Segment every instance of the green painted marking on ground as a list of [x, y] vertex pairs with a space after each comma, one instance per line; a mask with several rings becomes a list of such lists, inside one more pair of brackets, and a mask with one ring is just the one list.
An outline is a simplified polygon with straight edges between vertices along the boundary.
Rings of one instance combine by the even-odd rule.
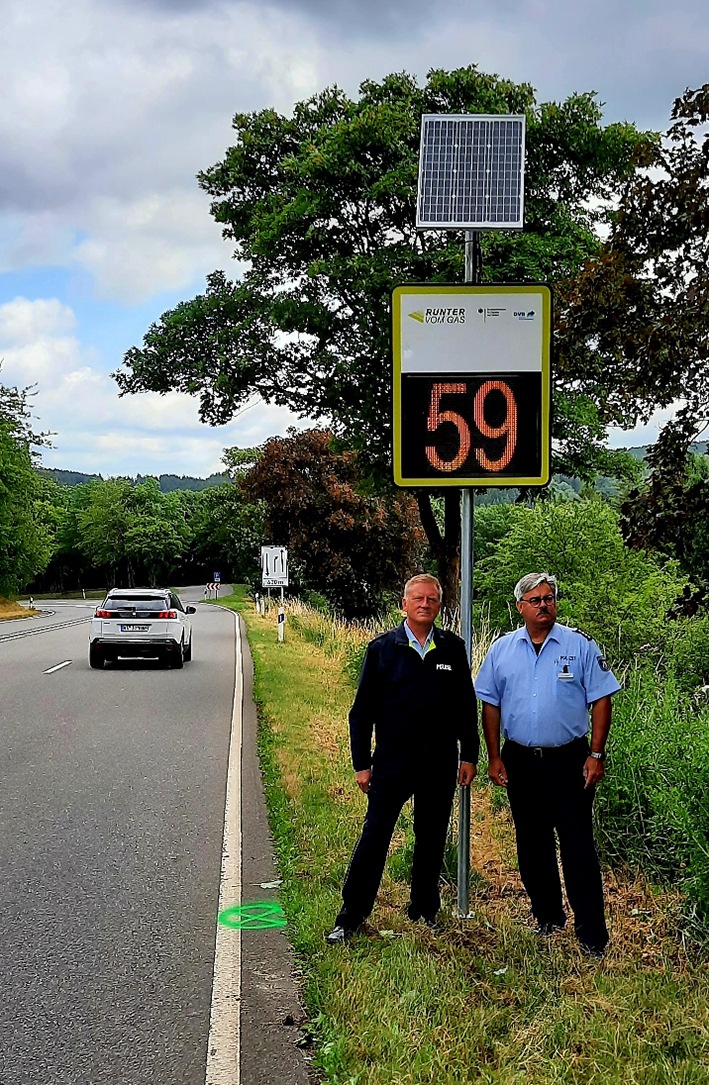
[[286, 919], [280, 904], [275, 901], [264, 901], [240, 905], [226, 909], [219, 914], [218, 921], [223, 925], [240, 930], [256, 930], [272, 928], [283, 928], [286, 924]]

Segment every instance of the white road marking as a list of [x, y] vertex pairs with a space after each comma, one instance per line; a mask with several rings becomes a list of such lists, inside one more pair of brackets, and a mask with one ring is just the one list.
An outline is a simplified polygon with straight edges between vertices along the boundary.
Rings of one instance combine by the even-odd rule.
[[[217, 922], [214, 971], [207, 1056], [206, 1085], [240, 1085], [241, 970], [241, 931]], [[219, 906], [219, 913], [241, 904], [241, 861], [242, 839], [241, 812], [241, 768], [243, 715], [242, 646], [239, 619], [235, 614], [235, 680], [227, 779]]]
[[66, 660], [42, 672], [46, 674], [51, 674], [72, 664], [73, 660]]

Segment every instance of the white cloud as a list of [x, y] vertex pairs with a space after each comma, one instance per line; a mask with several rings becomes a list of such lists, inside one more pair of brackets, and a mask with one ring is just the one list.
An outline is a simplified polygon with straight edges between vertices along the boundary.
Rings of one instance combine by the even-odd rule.
[[16, 297], [13, 301], [0, 305], [0, 342], [9, 342], [15, 344], [31, 343], [42, 337], [60, 335], [74, 329], [76, 322], [75, 315], [71, 309], [56, 298], [31, 301], [22, 297]]
[[220, 228], [209, 215], [207, 200], [197, 190], [147, 194], [132, 201], [103, 198], [95, 202], [87, 222], [88, 236], [74, 247], [69, 259], [91, 275], [98, 295], [127, 304], [140, 302], [159, 292], [188, 289], [194, 282], [216, 268], [222, 268], [231, 276], [239, 275], [239, 267], [231, 258], [231, 247], [222, 241]]
[[198, 11], [175, 9], [158, 11], [142, 4], [121, 5], [110, 0], [80, 0], [70, 5], [35, 0], [14, 5], [0, 38], [0, 66], [3, 71], [3, 109], [0, 113], [0, 165], [4, 194], [0, 223], [4, 270], [41, 264], [78, 265], [95, 277], [100, 295], [124, 302], [142, 301], [155, 294], [190, 285], [209, 269], [227, 264], [232, 254], [210, 216], [208, 198], [198, 190], [195, 174], [220, 158], [231, 140], [230, 120], [236, 109], [250, 110], [270, 103], [287, 110], [293, 100], [317, 88], [317, 42], [302, 18], [246, 4], [216, 4]]
[[293, 425], [303, 426], [289, 411], [257, 401], [226, 426], [211, 428], [199, 422], [197, 400], [183, 393], [148, 393], [120, 398], [114, 381], [100, 369], [93, 354], [83, 349], [80, 339], [63, 333], [77, 325], [73, 311], [55, 299], [30, 300], [20, 297], [0, 307], [0, 382], [9, 387], [37, 386], [29, 404], [38, 429], [53, 433], [53, 448], [42, 452], [43, 465], [107, 475], [176, 473], [204, 477], [219, 469], [224, 447], [255, 445]]

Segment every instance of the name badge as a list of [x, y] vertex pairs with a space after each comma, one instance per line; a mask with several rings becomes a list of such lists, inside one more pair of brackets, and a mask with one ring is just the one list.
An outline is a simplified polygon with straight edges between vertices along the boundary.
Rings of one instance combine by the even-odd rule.
[[572, 672], [569, 671], [568, 665], [564, 665], [562, 670], [557, 675], [558, 680], [573, 680], [574, 676]]

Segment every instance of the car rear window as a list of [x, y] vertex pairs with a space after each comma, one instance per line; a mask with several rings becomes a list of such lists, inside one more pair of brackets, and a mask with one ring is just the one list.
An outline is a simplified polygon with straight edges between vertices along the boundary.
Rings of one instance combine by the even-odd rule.
[[121, 611], [125, 610], [149, 612], [158, 612], [169, 609], [168, 600], [162, 597], [123, 597], [115, 596], [107, 599], [104, 604], [104, 609], [112, 611]]

